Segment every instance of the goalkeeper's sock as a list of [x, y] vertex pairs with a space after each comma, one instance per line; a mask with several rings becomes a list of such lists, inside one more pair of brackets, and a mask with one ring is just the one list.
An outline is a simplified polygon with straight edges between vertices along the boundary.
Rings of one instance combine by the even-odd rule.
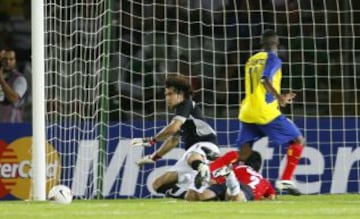
[[211, 161], [210, 167], [210, 171], [213, 172], [213, 171], [228, 165], [237, 161], [238, 159], [238, 152], [236, 151], [231, 151], [229, 152], [228, 152], [224, 155], [218, 158], [212, 162]]
[[292, 177], [296, 167], [297, 167], [298, 164], [304, 147], [303, 146], [303, 145], [296, 143], [292, 143], [289, 147], [287, 153], [287, 163], [285, 169], [281, 178], [281, 180], [291, 180]]

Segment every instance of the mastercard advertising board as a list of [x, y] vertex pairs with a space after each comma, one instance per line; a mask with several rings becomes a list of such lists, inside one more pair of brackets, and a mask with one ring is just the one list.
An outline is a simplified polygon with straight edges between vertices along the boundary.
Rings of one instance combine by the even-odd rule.
[[[32, 147], [31, 126], [26, 126], [22, 129], [12, 129], [20, 126], [10, 125], [1, 126], [0, 143], [0, 200], [25, 200], [31, 198], [32, 156]], [[47, 185], [47, 189], [59, 180], [61, 168], [60, 156], [54, 149], [52, 145], [48, 144], [46, 145], [47, 163], [46, 169]]]
[[[306, 136], [308, 144], [303, 153], [298, 167], [294, 175], [294, 179], [302, 193], [307, 194], [330, 193], [360, 193], [359, 176], [360, 148], [358, 142], [360, 118], [331, 118], [295, 120], [296, 124], [305, 124], [312, 129], [300, 126]], [[166, 121], [146, 122], [140, 121], [131, 125], [119, 123], [109, 125], [107, 143], [104, 152], [107, 161], [104, 166], [102, 195], [107, 199], [126, 198], [144, 198], [158, 196], [152, 188], [153, 179], [160, 175], [179, 160], [185, 151], [180, 147], [175, 148], [154, 165], [146, 165], [140, 170], [135, 162], [145, 154], [152, 154], [154, 149], [150, 147], [142, 148], [131, 148], [130, 139], [134, 136], [151, 136], [156, 128], [165, 126]], [[58, 184], [65, 184], [71, 188], [75, 198], [88, 199], [96, 197], [99, 179], [97, 176], [100, 142], [95, 136], [100, 133], [98, 128], [89, 123], [68, 124], [60, 126], [54, 125], [47, 127], [47, 164], [46, 168], [47, 186]], [[0, 200], [22, 200], [31, 198], [31, 179], [32, 175], [31, 158], [32, 141], [31, 124], [0, 124]], [[279, 176], [281, 167], [285, 166], [286, 158], [282, 155], [286, 154], [286, 147], [270, 144], [269, 140], [264, 138], [254, 143], [254, 149], [261, 153], [264, 161], [262, 174], [273, 183]], [[238, 126], [238, 120], [217, 120], [214, 126], [218, 129], [219, 144], [225, 147], [221, 150], [237, 150], [228, 147], [237, 136], [237, 132], [228, 133], [227, 129], [236, 130]]]

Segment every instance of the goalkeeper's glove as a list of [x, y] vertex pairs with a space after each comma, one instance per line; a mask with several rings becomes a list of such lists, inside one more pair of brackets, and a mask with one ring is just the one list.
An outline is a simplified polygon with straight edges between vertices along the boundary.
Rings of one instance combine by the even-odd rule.
[[156, 142], [155, 138], [151, 137], [152, 138], [148, 138], [144, 137], [146, 138], [133, 138], [131, 141], [131, 145], [134, 147], [142, 146], [146, 147], [153, 146]]
[[156, 163], [154, 162], [158, 160], [162, 157], [156, 153], [155, 154], [149, 155], [147, 155], [143, 157], [135, 163], [140, 167], [141, 167], [145, 164], [151, 164]]

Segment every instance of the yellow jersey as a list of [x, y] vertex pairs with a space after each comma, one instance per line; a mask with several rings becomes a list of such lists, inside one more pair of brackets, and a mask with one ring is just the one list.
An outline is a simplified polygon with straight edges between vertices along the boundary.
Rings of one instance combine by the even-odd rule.
[[267, 91], [261, 80], [263, 77], [267, 78], [278, 93], [281, 91], [281, 80], [282, 74], [281, 67], [282, 63], [279, 57], [271, 51], [267, 52], [263, 51], [257, 53], [249, 58], [245, 66], [245, 97], [240, 105], [239, 120], [243, 122], [264, 125], [262, 124], [267, 124], [280, 115], [279, 105], [276, 97]]

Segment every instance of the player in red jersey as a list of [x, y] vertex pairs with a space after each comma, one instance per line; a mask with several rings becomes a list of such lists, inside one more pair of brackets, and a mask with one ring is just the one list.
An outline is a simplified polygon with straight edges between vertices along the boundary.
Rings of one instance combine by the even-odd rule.
[[243, 183], [247, 185], [252, 189], [254, 197], [255, 200], [268, 199], [275, 199], [276, 193], [270, 182], [259, 173], [257, 172], [249, 166], [243, 165], [233, 165], [233, 170], [239, 182]]
[[251, 167], [247, 165], [242, 165], [235, 163], [238, 159], [238, 155], [237, 151], [230, 151], [221, 157], [210, 163], [209, 167], [213, 178], [217, 183], [210, 185], [206, 191], [200, 194], [190, 193], [186, 195], [187, 199], [192, 201], [197, 200], [233, 200], [238, 201], [249, 200], [261, 200], [268, 199], [273, 200], [276, 196], [275, 190], [269, 181]]

